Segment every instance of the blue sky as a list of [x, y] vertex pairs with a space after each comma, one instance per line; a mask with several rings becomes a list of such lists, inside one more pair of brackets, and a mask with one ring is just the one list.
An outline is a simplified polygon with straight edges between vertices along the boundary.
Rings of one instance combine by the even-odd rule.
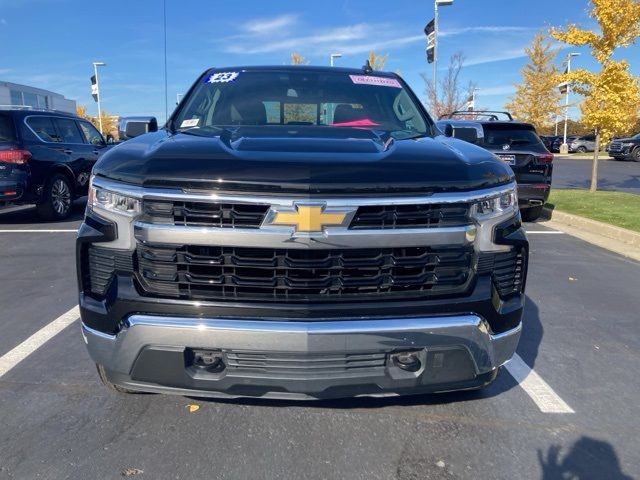
[[[341, 52], [337, 65], [361, 67], [369, 49], [389, 54], [388, 70], [399, 70], [420, 97], [424, 98], [424, 84], [420, 73], [431, 75], [431, 66], [426, 63], [423, 27], [433, 16], [433, 2], [429, 0], [330, 0], [307, 2], [288, 0], [241, 0], [225, 2], [218, 0], [166, 0], [168, 16], [168, 83], [169, 111], [175, 104], [176, 94], [184, 92], [204, 69], [211, 66], [221, 66], [288, 63], [291, 50], [299, 51], [314, 64], [328, 65], [330, 53]], [[105, 61], [108, 65], [100, 70], [103, 109], [119, 115], [153, 114], [164, 120], [164, 81], [162, 11], [162, 0], [116, 0], [107, 3], [72, 0], [0, 0], [0, 79], [54, 90], [87, 106], [89, 114], [98, 110], [90, 95], [89, 79], [93, 61]], [[451, 54], [461, 50], [467, 59], [462, 82], [474, 81], [478, 86], [478, 106], [500, 109], [513, 91], [512, 83], [519, 81], [519, 71], [526, 62], [523, 51], [537, 31], [563, 25], [570, 21], [589, 27], [594, 25], [586, 14], [589, 4], [586, 0], [455, 0], [453, 6], [441, 7], [440, 68], [444, 69]], [[622, 50], [618, 56], [629, 59], [633, 73], [640, 75], [640, 45]], [[583, 53], [573, 65], [596, 69], [588, 50], [572, 49]]]

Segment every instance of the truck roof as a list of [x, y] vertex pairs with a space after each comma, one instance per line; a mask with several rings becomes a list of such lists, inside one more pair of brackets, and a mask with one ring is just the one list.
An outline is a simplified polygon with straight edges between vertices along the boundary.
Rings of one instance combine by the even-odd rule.
[[[283, 65], [257, 66], [253, 66], [236, 66], [212, 67], [206, 70], [206, 72], [213, 70], [218, 71], [260, 71], [299, 72], [303, 71], [310, 72], [341, 73], [350, 74], [362, 74], [366, 72], [364, 68], [337, 67], [306, 65]], [[375, 70], [368, 73], [372, 75], [391, 78], [397, 78], [397, 73]]]

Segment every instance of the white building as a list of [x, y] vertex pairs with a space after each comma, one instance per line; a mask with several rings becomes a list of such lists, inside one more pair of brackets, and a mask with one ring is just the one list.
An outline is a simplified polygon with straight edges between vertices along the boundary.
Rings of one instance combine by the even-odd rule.
[[55, 110], [72, 113], [76, 113], [76, 101], [65, 98], [63, 95], [42, 89], [8, 82], [0, 81], [0, 106], [28, 106], [36, 108], [50, 109]]

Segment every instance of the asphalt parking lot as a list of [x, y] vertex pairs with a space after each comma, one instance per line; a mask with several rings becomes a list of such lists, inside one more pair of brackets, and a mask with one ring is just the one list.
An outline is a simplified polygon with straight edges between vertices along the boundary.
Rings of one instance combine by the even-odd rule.
[[[616, 161], [605, 156], [601, 157], [598, 165], [599, 171], [598, 188], [602, 190], [612, 190], [640, 194], [640, 163], [629, 161]], [[589, 188], [591, 179], [592, 160], [562, 158], [557, 156], [554, 161], [553, 182], [553, 188]]]
[[[29, 207], [0, 213], [0, 329], [0, 479], [122, 478], [123, 474], [139, 478], [286, 478], [414, 479], [483, 478], [597, 478], [618, 479], [640, 477], [640, 450], [637, 446], [640, 351], [640, 326], [638, 322], [638, 295], [640, 264], [536, 223], [527, 225], [532, 248], [524, 331], [515, 363], [502, 371], [495, 383], [485, 391], [399, 398], [294, 403], [255, 400], [213, 401], [162, 395], [116, 395], [102, 387], [83, 344], [77, 319], [34, 350], [24, 343], [77, 305], [73, 232], [79, 225], [83, 207], [78, 203], [71, 221], [54, 224], [36, 223]], [[188, 405], [200, 406], [192, 413]]]

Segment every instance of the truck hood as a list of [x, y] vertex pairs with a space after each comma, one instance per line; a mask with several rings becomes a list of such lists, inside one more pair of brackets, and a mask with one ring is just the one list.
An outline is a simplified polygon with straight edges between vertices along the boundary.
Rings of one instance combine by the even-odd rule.
[[398, 140], [370, 130], [349, 128], [311, 127], [300, 128], [242, 127], [225, 131], [218, 136], [203, 136], [186, 133], [171, 133], [165, 130], [144, 135], [120, 144], [103, 155], [94, 168], [95, 175], [136, 185], [231, 191], [311, 193], [412, 192], [466, 191], [505, 184], [513, 180], [513, 171], [490, 153], [469, 143], [443, 136]]

